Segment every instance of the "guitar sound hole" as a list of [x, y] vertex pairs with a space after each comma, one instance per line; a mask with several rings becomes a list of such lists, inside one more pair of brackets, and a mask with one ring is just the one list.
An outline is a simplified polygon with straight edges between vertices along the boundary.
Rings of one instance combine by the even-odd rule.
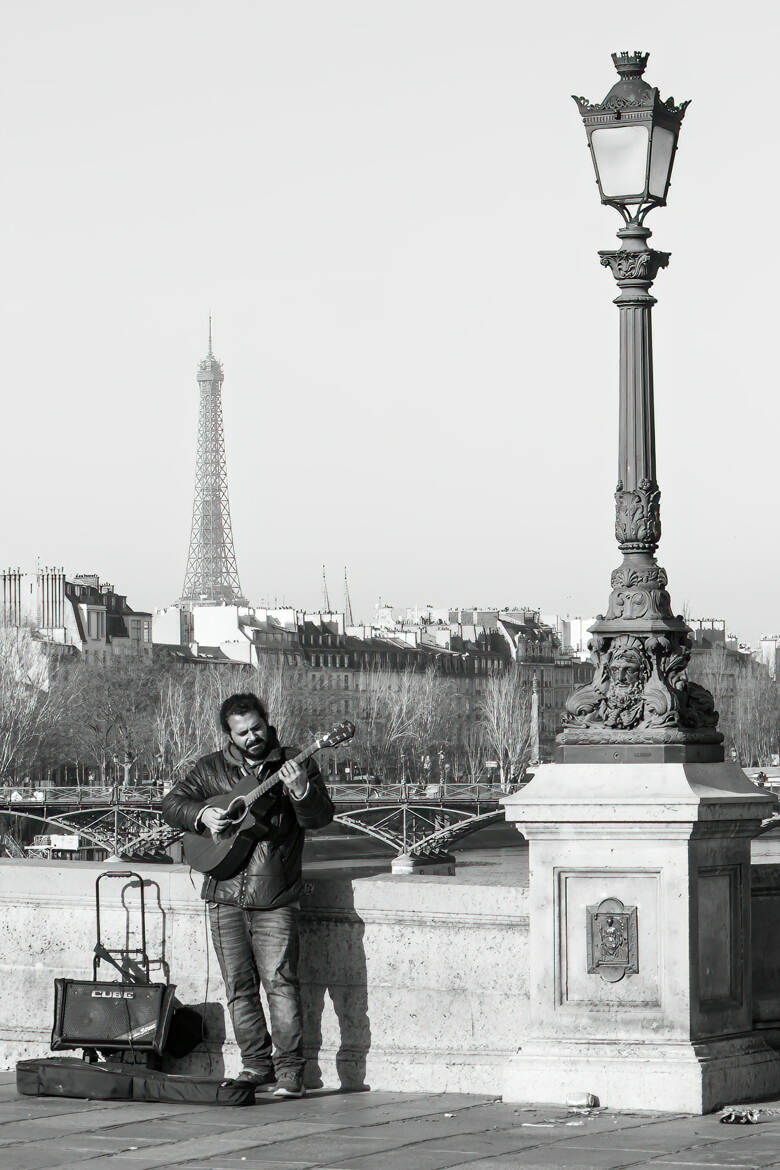
[[236, 797], [230, 804], [225, 811], [230, 820], [235, 824], [243, 819], [247, 811], [245, 802], [240, 798]]

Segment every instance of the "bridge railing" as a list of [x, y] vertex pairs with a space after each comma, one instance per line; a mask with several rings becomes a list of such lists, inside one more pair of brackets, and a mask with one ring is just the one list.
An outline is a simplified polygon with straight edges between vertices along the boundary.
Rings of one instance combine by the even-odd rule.
[[329, 793], [333, 802], [419, 802], [429, 804], [448, 802], [473, 802], [497, 801], [505, 792], [499, 785], [454, 783], [421, 785], [398, 783], [357, 783], [327, 784]]
[[146, 805], [160, 801], [165, 791], [162, 785], [140, 785], [136, 786], [116, 784], [110, 785], [32, 787], [19, 785], [0, 785], [0, 805], [29, 804], [61, 805], [132, 804]]
[[[416, 802], [435, 804], [458, 802], [473, 803], [497, 801], [504, 792], [500, 786], [483, 783], [467, 784], [463, 783], [419, 784], [378, 782], [352, 783], [330, 783], [326, 782], [331, 799], [337, 803]], [[162, 784], [131, 785], [113, 784], [109, 785], [32, 787], [20, 785], [0, 785], [0, 807], [18, 804], [57, 806], [132, 805], [146, 806], [159, 804], [166, 789]]]

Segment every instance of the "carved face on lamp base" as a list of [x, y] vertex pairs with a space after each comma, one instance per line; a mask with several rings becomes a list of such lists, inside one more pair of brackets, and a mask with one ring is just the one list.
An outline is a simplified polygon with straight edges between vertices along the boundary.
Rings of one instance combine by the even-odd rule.
[[566, 701], [562, 731], [557, 738], [565, 759], [579, 759], [581, 754], [564, 749], [592, 745], [677, 745], [673, 753], [613, 753], [614, 759], [672, 758], [702, 762], [723, 760], [722, 735], [717, 729], [718, 716], [711, 693], [686, 678], [691, 651], [690, 631], [683, 618], [672, 614], [666, 574], [646, 548], [624, 551], [624, 562], [612, 575], [612, 590], [607, 615], [600, 615], [591, 630], [591, 660], [595, 669], [592, 681], [576, 689]]

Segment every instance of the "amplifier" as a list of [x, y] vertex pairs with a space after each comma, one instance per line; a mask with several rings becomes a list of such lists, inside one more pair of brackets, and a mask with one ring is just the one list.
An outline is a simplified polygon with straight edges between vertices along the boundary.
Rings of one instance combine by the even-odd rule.
[[173, 1012], [175, 986], [170, 984], [143, 984], [55, 979], [54, 1023], [51, 1041], [52, 1051], [85, 1047], [103, 1050], [131, 1050], [160, 1054], [166, 1042]]

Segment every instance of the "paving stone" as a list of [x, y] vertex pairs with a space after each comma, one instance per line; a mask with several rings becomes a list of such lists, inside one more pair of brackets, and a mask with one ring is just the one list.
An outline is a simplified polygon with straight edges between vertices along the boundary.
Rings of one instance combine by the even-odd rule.
[[[209, 1158], [215, 1163], [236, 1152], [244, 1154], [262, 1145], [300, 1138], [301, 1131], [325, 1134], [331, 1127], [322, 1122], [306, 1123], [297, 1120], [265, 1126], [251, 1127], [233, 1134], [203, 1135], [186, 1140], [160, 1143], [133, 1151], [124, 1150], [119, 1154], [93, 1158], [89, 1163], [90, 1170], [100, 1170], [104, 1167], [109, 1167], [113, 1170], [149, 1170], [195, 1159], [202, 1161], [203, 1165], [209, 1165]], [[70, 1170], [72, 1163], [62, 1163], [62, 1170], [67, 1166]]]
[[4, 1170], [47, 1170], [68, 1163], [81, 1166], [91, 1165], [94, 1158], [103, 1154], [113, 1154], [114, 1146], [109, 1140], [88, 1136], [76, 1143], [52, 1140], [22, 1144], [5, 1148], [2, 1153], [0, 1164]]
[[469, 1162], [463, 1170], [523, 1170], [522, 1164], [515, 1158], [492, 1157], [487, 1159], [474, 1161]]
[[154, 1140], [160, 1143], [193, 1139], [199, 1135], [210, 1136], [224, 1133], [235, 1135], [248, 1126], [237, 1126], [235, 1122], [224, 1121], [220, 1118], [216, 1119], [198, 1117], [194, 1118], [179, 1118], [174, 1115], [149, 1121], [133, 1122], [113, 1127], [111, 1131], [117, 1139], [131, 1143], [137, 1140]]
[[[448, 1170], [459, 1164], [452, 1161], [452, 1154], [431, 1151], [419, 1146], [411, 1146], [361, 1157], [312, 1163], [308, 1163], [310, 1170]], [[266, 1170], [266, 1165], [271, 1169], [271, 1164], [258, 1164], [253, 1170]], [[461, 1162], [462, 1170], [470, 1170], [470, 1164]], [[239, 1170], [238, 1166], [230, 1166], [224, 1170]], [[523, 1170], [516, 1162], [512, 1170]], [[296, 1165], [290, 1162], [291, 1167]]]
[[708, 1167], [762, 1167], [767, 1165], [772, 1159], [776, 1159], [780, 1153], [777, 1147], [766, 1151], [760, 1157], [740, 1148], [741, 1143], [737, 1143], [737, 1149], [724, 1148], [722, 1144], [672, 1153], [658, 1158], [653, 1164], [660, 1167], [672, 1164], [691, 1167], [695, 1166]]
[[[604, 1150], [574, 1150], [560, 1144], [552, 1144], [544, 1147], [522, 1150], [521, 1159], [516, 1160], [514, 1170], [529, 1170], [536, 1167], [547, 1167], [553, 1170], [626, 1170], [630, 1167], [647, 1165], [654, 1154], [620, 1151], [611, 1152]], [[473, 1166], [469, 1165], [468, 1170], [473, 1170]]]
[[53, 1098], [19, 1097], [11, 1101], [0, 1101], [0, 1126], [9, 1121], [31, 1119], [44, 1116], [59, 1115], [75, 1112], [92, 1112], [105, 1107], [107, 1103], [80, 1101], [78, 1110], [74, 1109], [75, 1102], [71, 1099]]
[[[344, 1151], [338, 1146], [328, 1141], [317, 1153], [305, 1158], [295, 1158], [286, 1154], [286, 1143], [276, 1147], [265, 1147], [242, 1151], [208, 1160], [200, 1164], [202, 1170], [256, 1170], [270, 1166], [301, 1167], [311, 1167], [317, 1170], [325, 1166], [351, 1165], [351, 1160], [361, 1156], [361, 1151], [355, 1149], [356, 1142]], [[414, 1166], [414, 1162], [408, 1162], [408, 1170]], [[175, 1170], [181, 1170], [177, 1163]]]
[[[414, 1144], [405, 1141], [400, 1131], [389, 1126], [387, 1132], [378, 1134], [374, 1132], [359, 1134], [350, 1131], [336, 1130], [329, 1133], [325, 1142], [321, 1133], [279, 1135], [276, 1139], [271, 1138], [262, 1144], [267, 1147], [267, 1157], [279, 1157], [283, 1146], [283, 1155], [293, 1161], [306, 1161], [315, 1162], [322, 1159], [325, 1151], [332, 1162], [359, 1155], [378, 1154], [396, 1148], [400, 1145], [408, 1146]], [[249, 1154], [253, 1143], [245, 1142], [241, 1148], [241, 1153]]]
[[678, 1135], [673, 1136], [666, 1133], [663, 1127], [643, 1127], [631, 1130], [603, 1131], [597, 1134], [572, 1136], [567, 1145], [574, 1149], [609, 1150], [618, 1149], [643, 1151], [649, 1154], [665, 1154], [685, 1148], [695, 1148], [702, 1143], [702, 1138], [692, 1135], [685, 1140]]
[[[257, 1112], [251, 1107], [218, 1107], [211, 1105], [175, 1104], [167, 1103], [130, 1101], [93, 1103], [75, 1099], [53, 1098], [65, 1106], [70, 1101], [71, 1108], [62, 1114], [63, 1118], [73, 1117], [72, 1126], [79, 1124], [77, 1119], [81, 1118], [85, 1127], [105, 1128], [105, 1127], [144, 1121], [150, 1121], [168, 1116], [197, 1124], [199, 1119], [218, 1119], [221, 1123], [229, 1121], [233, 1126], [248, 1125], [257, 1122]], [[7, 1126], [1, 1126], [0, 1137], [5, 1133]]]
[[323, 1170], [322, 1166], [314, 1169], [309, 1162], [297, 1163], [287, 1160], [266, 1159], [253, 1163], [240, 1160], [236, 1163], [225, 1162], [221, 1160], [216, 1161], [177, 1163], [174, 1170], [237, 1170], [254, 1170], [259, 1167], [263, 1170]]
[[446, 1112], [474, 1113], [476, 1108], [484, 1104], [484, 1099], [474, 1098], [475, 1105], [463, 1105], [470, 1100], [462, 1095], [423, 1096], [409, 1095], [404, 1099], [374, 1103], [370, 1100], [374, 1094], [339, 1094], [325, 1098], [309, 1097], [280, 1101], [272, 1097], [265, 1098], [254, 1108], [262, 1110], [263, 1117], [286, 1119], [293, 1117], [311, 1118], [319, 1116], [332, 1122], [342, 1121], [345, 1127], [374, 1125], [431, 1116], [443, 1117]]
[[[63, 1153], [61, 1145], [51, 1141], [44, 1146], [39, 1146], [26, 1144], [3, 1151], [2, 1164], [3, 1170], [49, 1170], [63, 1165]], [[79, 1163], [74, 1163], [83, 1169], [85, 1162], [82, 1156]]]
[[64, 1135], [80, 1132], [90, 1132], [118, 1125], [126, 1121], [131, 1114], [135, 1122], [150, 1121], [165, 1116], [171, 1109], [167, 1105], [126, 1102], [122, 1106], [96, 1111], [79, 1109], [68, 1113], [10, 1122], [0, 1126], [0, 1147], [24, 1140], [33, 1141], [52, 1135]]

